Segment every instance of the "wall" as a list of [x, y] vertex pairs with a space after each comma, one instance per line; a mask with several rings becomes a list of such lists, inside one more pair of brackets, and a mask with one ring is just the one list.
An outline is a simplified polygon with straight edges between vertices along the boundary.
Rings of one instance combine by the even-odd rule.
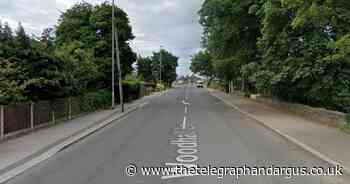
[[311, 120], [332, 126], [341, 126], [346, 125], [346, 114], [340, 112], [328, 110], [321, 108], [316, 108], [304, 105], [291, 103], [284, 102], [277, 99], [270, 98], [254, 95], [252, 99], [261, 103], [263, 103], [276, 108], [286, 111], [292, 112], [305, 117]]

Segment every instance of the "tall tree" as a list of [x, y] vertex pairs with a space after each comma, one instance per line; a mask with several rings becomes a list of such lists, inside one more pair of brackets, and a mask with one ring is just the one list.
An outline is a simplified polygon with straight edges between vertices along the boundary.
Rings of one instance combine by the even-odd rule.
[[16, 31], [16, 34], [15, 41], [17, 49], [21, 49], [26, 50], [31, 48], [30, 38], [27, 35], [21, 23], [20, 24], [19, 22], [18, 27]]
[[[168, 51], [164, 49], [163, 49], [159, 52], [153, 52], [153, 54], [151, 57], [139, 58], [137, 63], [138, 73], [139, 77], [144, 79], [146, 81], [152, 82], [156, 83], [159, 82], [160, 76], [160, 67], [162, 71], [162, 82], [169, 86], [177, 79], [176, 69], [178, 65], [178, 58]], [[162, 64], [159, 62], [162, 61]]]
[[5, 22], [3, 26], [2, 24], [0, 27], [0, 57], [7, 58], [11, 56], [15, 53], [14, 43], [14, 39], [13, 35], [12, 30], [9, 26], [7, 22]]
[[[176, 80], [177, 76], [176, 69], [178, 65], [178, 57], [177, 57], [168, 51], [164, 49], [160, 49], [162, 50], [158, 52], [154, 52], [152, 57], [151, 58], [153, 64], [152, 65], [153, 74], [156, 76], [153, 78], [159, 79], [160, 75], [160, 68], [161, 70], [162, 82], [169, 86]], [[162, 63], [160, 66], [160, 61], [162, 61]]]
[[52, 28], [47, 28], [45, 29], [44, 29], [41, 35], [40, 41], [42, 46], [44, 47], [42, 48], [48, 52], [52, 53], [54, 49], [54, 40], [55, 42], [54, 29]]
[[192, 72], [200, 75], [206, 77], [208, 77], [210, 82], [215, 76], [215, 74], [213, 66], [213, 59], [210, 54], [206, 51], [201, 51], [197, 53], [192, 57], [192, 60], [190, 68]]
[[[55, 54], [62, 63], [63, 69], [60, 74], [62, 75], [62, 79], [63, 91], [65, 95], [69, 96], [74, 95], [78, 95], [86, 91], [89, 87], [89, 83], [97, 78], [101, 74], [97, 71], [97, 67], [92, 58], [92, 50], [82, 49], [83, 43], [78, 41], [74, 41], [70, 43], [66, 43], [55, 50]], [[93, 87], [96, 88], [96, 86]]]
[[137, 69], [138, 77], [144, 80], [144, 81], [151, 82], [155, 82], [157, 79], [155, 75], [154, 76], [152, 59], [150, 57], [146, 57], [144, 58], [140, 56], [139, 56], [137, 60]]
[[[348, 63], [344, 61], [346, 55], [339, 53], [347, 39], [346, 34], [349, 33], [349, 27], [344, 25], [345, 22], [350, 23], [349, 15], [345, 10], [350, 10], [349, 2], [343, 1], [293, 1], [267, 0], [264, 12], [264, 18], [262, 31], [263, 35], [259, 42], [259, 46], [263, 53], [263, 62], [261, 70], [257, 74], [257, 78], [258, 83], [263, 83], [263, 90], [285, 99], [315, 105], [324, 106], [330, 108], [344, 111], [344, 103], [349, 104], [349, 83], [348, 71], [350, 67]], [[343, 58], [332, 57], [336, 55]]]
[[[212, 64], [217, 77], [224, 82], [234, 79], [240, 79], [244, 82], [248, 79], [250, 86], [254, 86], [262, 93], [293, 101], [345, 111], [349, 111], [350, 103], [349, 47], [350, 29], [350, 2], [345, 0], [205, 0], [199, 13], [201, 23], [204, 29], [203, 40], [203, 47], [213, 58]], [[193, 65], [198, 64], [194, 61]], [[195, 67], [191, 68], [196, 71]]]
[[23, 84], [26, 79], [24, 71], [14, 63], [12, 63], [8, 61], [3, 58], [0, 58], [0, 104], [7, 104], [15, 102], [19, 102], [24, 100], [26, 99], [24, 95], [25, 86]]
[[[96, 79], [95, 84], [96, 85], [110, 86], [111, 82], [111, 60], [112, 50], [111, 39], [112, 41], [111, 20], [112, 7], [109, 3], [104, 3], [100, 5], [94, 6], [86, 2], [82, 2], [74, 6], [61, 15], [56, 33], [56, 43], [58, 47], [70, 42], [77, 41], [81, 43], [81, 48], [86, 52], [90, 51], [92, 55], [91, 59], [97, 66], [100, 73]], [[123, 71], [122, 75], [125, 76], [133, 70], [132, 65], [136, 60], [136, 55], [132, 50], [128, 42], [134, 38], [127, 14], [122, 10], [116, 7], [116, 25], [118, 28], [118, 37], [120, 49], [120, 54], [122, 70]]]
[[240, 71], [243, 66], [252, 62], [259, 62], [259, 57], [256, 43], [261, 34], [260, 29], [260, 17], [259, 12], [261, 5], [260, 0], [206, 0], [203, 4], [201, 9], [199, 12], [200, 18], [200, 22], [204, 29], [203, 40], [203, 46], [213, 58], [213, 63], [220, 62], [216, 65], [227, 64], [227, 60], [235, 61], [233, 66], [238, 67], [234, 69], [237, 76], [233, 77], [231, 73], [217, 73], [223, 81], [228, 78], [242, 78], [242, 74]]

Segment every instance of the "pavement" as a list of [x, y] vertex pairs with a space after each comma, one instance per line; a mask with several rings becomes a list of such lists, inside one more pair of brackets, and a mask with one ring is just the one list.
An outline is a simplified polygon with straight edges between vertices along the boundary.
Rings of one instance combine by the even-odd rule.
[[255, 101], [251, 99], [245, 98], [235, 94], [229, 94], [216, 90], [210, 90], [211, 94], [219, 98], [243, 113], [251, 117], [280, 134], [289, 140], [297, 144], [306, 150], [312, 153], [316, 156], [334, 165], [339, 164], [350, 174], [350, 149], [349, 145], [350, 135], [337, 128], [327, 126], [321, 123], [312, 121], [304, 117], [274, 108]]
[[222, 167], [262, 166], [267, 167], [272, 165], [277, 168], [298, 167], [320, 167], [325, 168], [333, 166], [269, 129], [243, 113], [227, 105], [222, 101], [214, 97], [205, 89], [199, 89], [189, 86], [175, 88], [154, 98], [133, 112], [120, 119], [115, 120], [94, 133], [69, 146], [5, 183], [12, 184], [128, 184], [207, 184], [219, 183], [268, 184], [292, 183], [309, 184], [345, 184], [350, 182], [349, 176], [294, 176], [290, 178], [284, 176], [243, 176], [239, 177], [227, 176], [220, 178], [216, 176], [166, 175], [162, 174], [149, 176], [142, 175], [143, 167], [158, 167], [175, 164]]
[[0, 177], [0, 183], [4, 180], [4, 176], [10, 173], [13, 175], [13, 171], [17, 172], [18, 168], [31, 162], [42, 155], [46, 153], [51, 149], [55, 148], [59, 145], [63, 145], [70, 139], [82, 137], [83, 133], [87, 132], [91, 132], [91, 130], [96, 129], [100, 126], [106, 124], [127, 114], [145, 103], [153, 97], [159, 95], [157, 93], [152, 96], [148, 96], [132, 102], [125, 105], [125, 113], [122, 113], [119, 107], [113, 110], [102, 110], [83, 115], [79, 117], [53, 125], [41, 128], [26, 134], [0, 142]]

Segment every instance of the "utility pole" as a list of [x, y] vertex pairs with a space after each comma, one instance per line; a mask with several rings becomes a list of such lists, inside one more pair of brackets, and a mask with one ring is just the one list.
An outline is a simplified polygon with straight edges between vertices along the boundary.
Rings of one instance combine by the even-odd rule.
[[[121, 107], [121, 111], [124, 112], [124, 105], [123, 96], [122, 77], [122, 73], [120, 61], [120, 53], [119, 46], [118, 33], [118, 29], [116, 25], [115, 24], [115, 5], [114, 0], [112, 0], [112, 9], [113, 17], [112, 15], [113, 31], [113, 45], [115, 42], [115, 45], [113, 47], [115, 46], [116, 50], [117, 68], [118, 66], [118, 78], [119, 94]], [[113, 64], [112, 68], [113, 84], [113, 91], [115, 90], [114, 87], [114, 70], [115, 72], [114, 65], [114, 57], [115, 55], [113, 55], [113, 61], [112, 59]], [[112, 98], [116, 98], [114, 96], [114, 91], [113, 94]], [[113, 52], [114, 54], [114, 49]]]
[[115, 107], [115, 13], [114, 0], [112, 0], [112, 87], [112, 109], [116, 108]]

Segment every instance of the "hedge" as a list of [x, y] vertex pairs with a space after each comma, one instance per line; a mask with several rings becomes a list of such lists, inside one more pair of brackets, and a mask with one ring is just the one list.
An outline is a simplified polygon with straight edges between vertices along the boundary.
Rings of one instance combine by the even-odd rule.
[[[141, 88], [142, 82], [137, 80], [126, 80], [122, 82], [123, 88], [123, 98], [125, 102], [128, 102], [137, 99], [141, 96]], [[117, 84], [115, 93], [116, 98], [116, 102], [119, 103], [119, 87]]]
[[111, 99], [112, 101], [111, 95], [111, 91], [107, 89], [103, 89], [93, 92], [85, 93], [79, 97], [80, 104], [80, 109], [84, 112], [89, 112], [96, 111], [96, 110], [109, 108], [111, 105]]

